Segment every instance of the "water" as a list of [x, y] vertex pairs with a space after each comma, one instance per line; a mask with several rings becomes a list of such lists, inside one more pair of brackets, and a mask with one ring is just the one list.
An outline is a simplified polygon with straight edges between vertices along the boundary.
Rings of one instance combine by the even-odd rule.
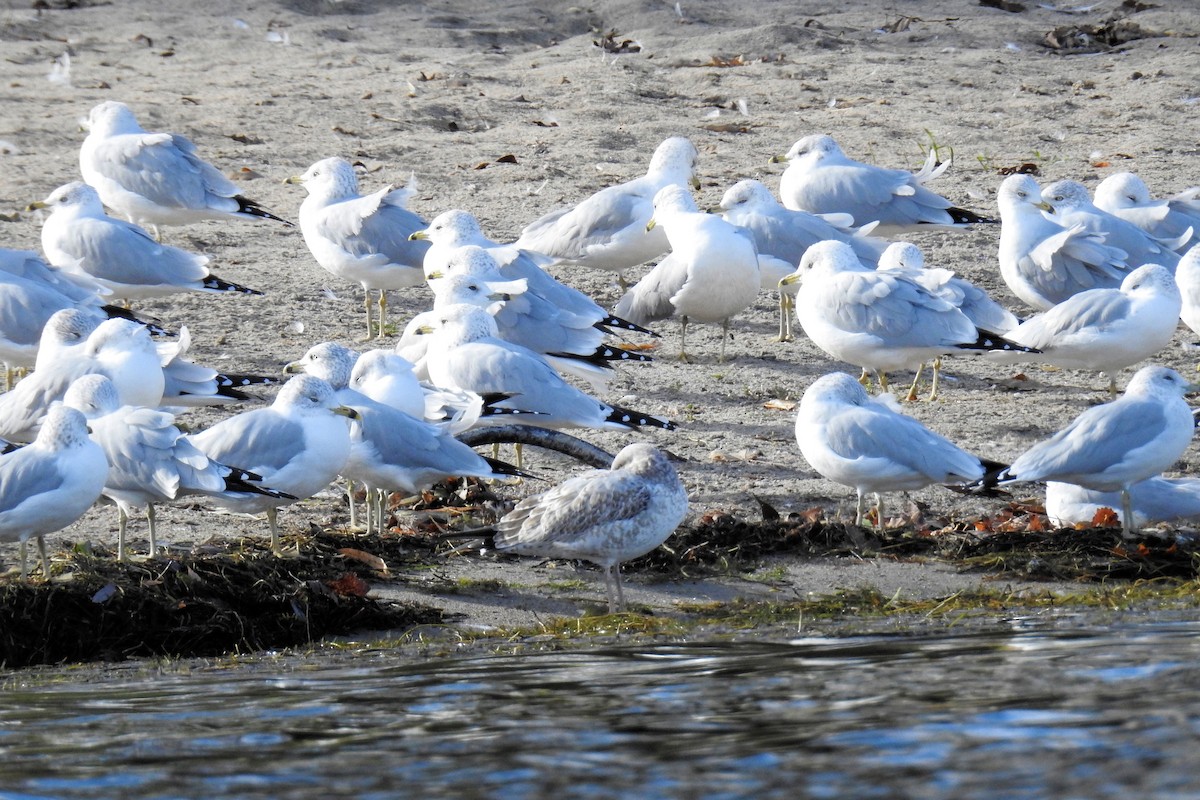
[[7, 675], [0, 714], [0, 798], [249, 798], [445, 796], [449, 797], [826, 798], [1200, 798], [1200, 623], [1189, 621], [1070, 628], [1018, 620], [1002, 630], [960, 635], [880, 636], [604, 648], [583, 652], [402, 662], [382, 651], [280, 663], [267, 659], [240, 666], [181, 666], [156, 677], [145, 664], [79, 680], [72, 671]]

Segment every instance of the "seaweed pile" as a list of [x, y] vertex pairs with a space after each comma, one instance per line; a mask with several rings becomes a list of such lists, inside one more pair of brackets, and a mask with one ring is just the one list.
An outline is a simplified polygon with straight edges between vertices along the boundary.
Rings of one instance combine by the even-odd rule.
[[440, 610], [417, 604], [386, 603], [367, 597], [369, 579], [387, 575], [387, 565], [378, 552], [401, 558], [395, 548], [372, 547], [372, 554], [346, 545], [346, 538], [315, 530], [297, 542], [298, 556], [280, 559], [264, 549], [233, 544], [227, 552], [157, 558], [138, 563], [118, 562], [106, 551], [68, 553], [66, 566], [52, 582], [0, 582], [0, 664], [9, 668], [72, 661], [118, 660], [142, 656], [204, 656], [303, 645], [323, 637], [365, 630], [389, 630], [442, 622]]

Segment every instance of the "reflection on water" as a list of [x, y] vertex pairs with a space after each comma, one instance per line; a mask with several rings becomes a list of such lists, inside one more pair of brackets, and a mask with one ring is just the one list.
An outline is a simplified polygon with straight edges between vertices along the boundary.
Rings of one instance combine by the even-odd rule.
[[878, 798], [1200, 797], [1197, 740], [1200, 735], [1200, 623], [1180, 622], [1070, 631], [1029, 629], [956, 636], [890, 636], [603, 649], [574, 653], [397, 663], [386, 652], [296, 666], [284, 675], [262, 664], [162, 676], [23, 687], [19, 674], [8, 676], [0, 714], [0, 798], [67, 797], [378, 797], [413, 796], [500, 797]]

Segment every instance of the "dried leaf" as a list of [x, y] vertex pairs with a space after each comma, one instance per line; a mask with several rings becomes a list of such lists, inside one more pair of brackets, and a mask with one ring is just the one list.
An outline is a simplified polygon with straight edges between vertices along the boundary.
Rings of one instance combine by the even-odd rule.
[[350, 548], [343, 548], [338, 550], [339, 554], [346, 558], [360, 562], [364, 564], [374, 571], [382, 575], [389, 575], [389, 570], [383, 559], [373, 554], [358, 549]]
[[257, 137], [243, 133], [238, 133], [229, 135], [232, 140], [249, 145], [263, 144], [263, 140]]
[[792, 400], [772, 399], [767, 401], [763, 404], [763, 408], [771, 410], [792, 411], [796, 408], [797, 402]]
[[733, 57], [726, 57], [714, 55], [702, 66], [708, 66], [721, 68], [745, 66], [747, 62], [741, 54]]
[[496, 163], [503, 163], [514, 164], [518, 163], [516, 155], [510, 154], [506, 154], [496, 159]]
[[1037, 176], [1041, 175], [1039, 166], [1031, 162], [1025, 162], [1019, 165], [1002, 167], [997, 169], [997, 174], [1006, 176], [1016, 174], [1023, 174]]
[[230, 179], [237, 181], [248, 181], [262, 178], [263, 175], [247, 167], [242, 167], [241, 169], [229, 175]]
[[1097, 528], [1104, 527], [1120, 527], [1121, 523], [1117, 514], [1113, 509], [1106, 507], [1102, 507], [1097, 509], [1091, 521], [1091, 527]]
[[369, 584], [365, 581], [352, 573], [346, 573], [339, 578], [331, 581], [325, 581], [325, 585], [332, 589], [337, 595], [345, 597], [364, 597], [369, 592], [370, 588]]

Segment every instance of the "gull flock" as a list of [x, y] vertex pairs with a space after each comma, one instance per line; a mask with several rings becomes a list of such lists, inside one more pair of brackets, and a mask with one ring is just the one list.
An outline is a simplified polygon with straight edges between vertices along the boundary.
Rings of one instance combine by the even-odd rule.
[[[338, 279], [362, 287], [370, 350], [320, 342], [286, 368], [295, 377], [224, 374], [186, 358], [190, 337], [140, 317], [132, 301], [177, 293], [270, 294], [215, 277], [206, 256], [162, 243], [160, 228], [208, 219], [292, 225], [245, 196], [181, 134], [144, 131], [129, 106], [111, 100], [91, 108], [80, 153], [80, 180], [55, 189], [29, 207], [42, 213], [41, 252], [0, 249], [0, 351], [10, 388], [0, 396], [0, 541], [20, 543], [21, 575], [27, 578], [26, 543], [35, 539], [48, 578], [45, 535], [63, 529], [103, 498], [119, 507], [119, 557], [125, 558], [127, 520], [146, 508], [152, 556], [158, 549], [153, 506], [191, 495], [231, 511], [266, 515], [273, 549], [279, 550], [278, 509], [313, 496], [339, 479], [367, 487], [367, 528], [382, 530], [389, 492], [412, 494], [448, 477], [512, 478], [523, 468], [479, 455], [455, 437], [471, 428], [512, 422], [556, 430], [675, 430], [676, 422], [601, 399], [620, 363], [651, 360], [630, 338], [652, 336], [650, 325], [675, 318], [682, 361], [690, 324], [720, 324], [722, 362], [730, 328], [761, 292], [779, 292], [781, 342], [793, 338], [792, 319], [837, 368], [860, 368], [860, 380], [836, 370], [810, 384], [800, 402], [794, 429], [801, 456], [822, 477], [856, 490], [858, 525], [867, 522], [866, 496], [875, 494], [875, 524], [884, 523], [879, 494], [941, 484], [985, 487], [1021, 481], [1048, 481], [1047, 507], [1060, 525], [1091, 521], [1089, 509], [1111, 504], [1128, 532], [1141, 525], [1195, 515], [1200, 507], [1189, 479], [1162, 478], [1190, 444], [1194, 419], [1183, 397], [1196, 388], [1171, 369], [1144, 365], [1117, 396], [1118, 374], [1165, 348], [1180, 320], [1200, 333], [1200, 189], [1157, 201], [1132, 173], [1111, 175], [1090, 196], [1081, 184], [1061, 180], [1043, 188], [1029, 175], [1010, 175], [997, 188], [998, 220], [956, 205], [927, 186], [948, 168], [933, 152], [917, 172], [856, 162], [828, 135], [805, 136], [773, 161], [786, 163], [777, 196], [755, 179], [731, 185], [712, 214], [699, 209], [695, 197], [699, 152], [684, 136], [659, 144], [645, 174], [529, 222], [513, 244], [492, 241], [469, 210], [449, 209], [427, 221], [407, 208], [414, 186], [362, 192], [352, 163], [330, 156], [289, 180], [306, 190], [298, 214], [300, 232], [316, 263]], [[579, 475], [522, 502], [496, 525], [495, 547], [528, 554], [589, 559], [604, 567], [612, 607], [623, 605], [619, 564], [661, 544], [687, 514], [686, 492], [663, 450], [641, 441], [625, 448], [608, 468]], [[935, 398], [942, 357], [966, 356], [1001, 364], [1032, 362], [1102, 373], [1114, 399], [1092, 409], [1006, 466], [981, 460], [907, 415], [888, 389], [890, 374], [916, 372], [906, 398], [916, 400], [922, 366], [933, 362]], [[1028, 309], [1007, 309], [950, 269], [929, 266], [904, 234], [928, 229], [947, 236], [970, 226], [999, 226], [998, 274]], [[615, 272], [626, 291], [611, 311], [546, 270], [558, 265]], [[407, 320], [397, 341], [385, 344], [387, 291], [421, 292], [428, 286], [429, 309]], [[200, 432], [186, 433], [175, 417], [194, 406], [246, 406]], [[255, 407], [246, 386], [283, 382], [272, 403]], [[657, 262], [636, 284], [625, 286], [626, 271]], [[873, 376], [882, 394], [863, 389]]]

